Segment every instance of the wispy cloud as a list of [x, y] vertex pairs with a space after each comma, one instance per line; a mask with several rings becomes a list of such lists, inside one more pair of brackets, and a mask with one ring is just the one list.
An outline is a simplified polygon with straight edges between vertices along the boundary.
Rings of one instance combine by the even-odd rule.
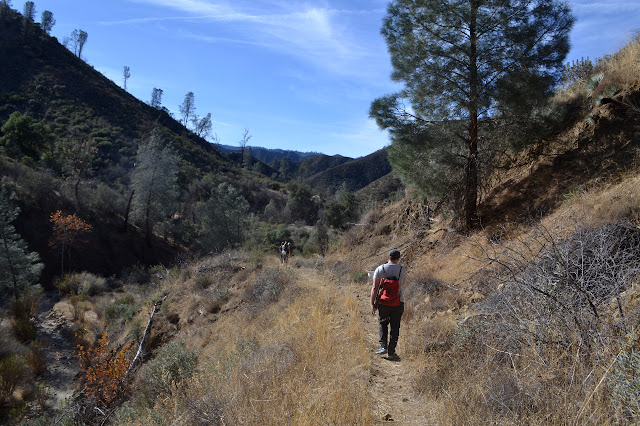
[[355, 29], [359, 20], [364, 16], [379, 16], [381, 9], [363, 10], [334, 9], [324, 6], [298, 5], [280, 1], [244, 2], [225, 3], [200, 0], [130, 0], [139, 3], [143, 3], [162, 9], [176, 11], [187, 16], [171, 16], [143, 17], [102, 23], [106, 25], [120, 24], [119, 25], [168, 21], [209, 21], [225, 25], [223, 30], [219, 25], [206, 29], [183, 31], [175, 31], [175, 35], [211, 43], [231, 42], [236, 44], [257, 45], [306, 62], [326, 71], [340, 75], [361, 77], [368, 74], [373, 67], [365, 63], [375, 57], [381, 46], [372, 45], [370, 36], [366, 41], [358, 37], [358, 33]]

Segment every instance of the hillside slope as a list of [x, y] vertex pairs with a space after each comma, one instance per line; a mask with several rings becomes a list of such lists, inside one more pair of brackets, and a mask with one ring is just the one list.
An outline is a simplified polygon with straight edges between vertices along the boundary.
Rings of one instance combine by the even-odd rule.
[[337, 191], [344, 183], [349, 191], [354, 192], [364, 187], [390, 173], [392, 169], [387, 157], [386, 149], [381, 149], [369, 155], [336, 165], [313, 175], [306, 179], [306, 180], [312, 187], [322, 191], [331, 193]]
[[[71, 247], [69, 270], [79, 268], [105, 276], [119, 275], [124, 269], [140, 264], [170, 264], [186, 250], [176, 238], [169, 238], [165, 229], [164, 235], [154, 235], [152, 247], [145, 243], [143, 232], [131, 223], [130, 205], [134, 192], [130, 182], [139, 146], [147, 142], [156, 128], [178, 161], [177, 181], [184, 204], [193, 205], [208, 193], [197, 182], [207, 176], [209, 186], [225, 182], [235, 182], [249, 204], [251, 212], [261, 212], [281, 185], [257, 173], [244, 169], [171, 117], [165, 109], [156, 109], [137, 99], [98, 72], [34, 24], [25, 37], [22, 16], [14, 11], [5, 11], [0, 23], [0, 128], [13, 113], [26, 118], [42, 128], [50, 129], [40, 153], [32, 158], [0, 157], [0, 177], [10, 193], [14, 193], [21, 212], [17, 225], [19, 234], [27, 241], [30, 250], [38, 253], [45, 265], [42, 281], [47, 287], [60, 272], [59, 254], [48, 245], [51, 232], [50, 215], [59, 209], [65, 214], [74, 213], [93, 227], [83, 247]], [[168, 227], [173, 229], [181, 216], [179, 211]], [[190, 201], [190, 184], [193, 191], [199, 191]], [[278, 194], [278, 200], [286, 196]]]
[[544, 215], [554, 209], [568, 194], [584, 190], [597, 183], [617, 178], [621, 174], [636, 167], [640, 143], [640, 113], [631, 106], [640, 104], [640, 92], [636, 88], [618, 92], [605, 103], [582, 109], [581, 115], [553, 140], [542, 142], [523, 153], [520, 165], [499, 177], [497, 185], [488, 192], [479, 205], [479, 213], [484, 226], [496, 225], [508, 220], [516, 220], [519, 215]]
[[135, 98], [62, 46], [56, 39], [45, 34], [37, 26], [28, 37], [23, 37], [21, 16], [15, 13], [0, 22], [0, 122], [5, 122], [11, 113], [15, 111], [27, 113], [43, 124], [48, 125], [57, 138], [85, 139], [94, 142], [98, 148], [99, 165], [96, 171], [98, 175], [112, 176], [119, 168], [130, 169], [133, 165], [138, 143], [148, 137], [153, 127], [158, 126], [165, 128], [173, 135], [175, 146], [183, 159], [203, 171], [216, 170], [226, 164], [224, 157], [208, 142], [196, 136], [162, 110], [158, 110]]
[[[422, 424], [501, 424], [586, 422], [589, 418], [626, 418], [620, 400], [609, 398], [618, 381], [607, 380], [607, 386], [600, 386], [609, 373], [627, 374], [616, 366], [616, 354], [625, 353], [624, 340], [637, 341], [637, 334], [626, 326], [640, 318], [637, 283], [618, 294], [619, 303], [604, 303], [602, 324], [593, 323], [592, 336], [600, 344], [588, 346], [552, 321], [540, 340], [535, 331], [549, 325], [546, 319], [559, 321], [558, 315], [531, 319], [526, 316], [539, 310], [517, 311], [524, 324], [510, 328], [508, 311], [502, 311], [496, 298], [517, 287], [502, 278], [489, 256], [524, 248], [539, 251], [540, 237], [552, 234], [556, 243], [577, 231], [597, 227], [610, 221], [639, 220], [640, 185], [637, 170], [608, 178], [606, 176], [589, 177], [588, 168], [548, 169], [546, 179], [580, 189], [568, 198], [548, 190], [544, 202], [553, 208], [531, 226], [529, 210], [509, 203], [508, 217], [521, 223], [504, 222], [470, 235], [455, 234], [444, 217], [432, 217], [427, 209], [406, 199], [372, 210], [359, 225], [347, 232], [338, 248], [325, 259], [295, 257], [286, 266], [268, 255], [257, 260], [238, 251], [203, 259], [173, 271], [160, 273], [160, 282], [125, 284], [124, 293], [103, 293], [87, 299], [85, 318], [92, 318], [91, 330], [119, 330], [121, 343], [137, 335], [124, 325], [128, 307], [136, 307], [132, 324], [146, 324], [151, 306], [166, 295], [160, 311], [153, 320], [145, 350], [153, 354], [136, 373], [129, 404], [115, 409], [109, 420], [115, 424], [145, 424], [151, 422], [278, 424], [285, 413], [293, 424], [377, 424], [392, 421], [421, 426]], [[389, 248], [401, 248], [402, 262], [410, 271], [405, 289], [405, 310], [398, 349], [402, 361], [393, 364], [373, 353], [377, 343], [377, 319], [369, 312], [369, 281], [361, 277], [384, 261]], [[84, 419], [101, 423], [105, 418], [97, 410], [78, 410], [94, 403], [75, 393], [74, 409], [62, 409], [56, 415], [68, 419], [76, 413], [92, 413]], [[574, 122], [574, 134], [599, 134], [601, 119], [612, 112], [607, 105], [596, 108], [593, 123]], [[612, 152], [637, 144], [635, 138], [617, 146], [621, 128], [602, 140], [613, 140]], [[564, 139], [552, 142], [556, 157], [576, 149]], [[605, 157], [588, 157], [596, 169], [611, 160]], [[528, 178], [528, 173], [514, 172], [512, 185]], [[634, 125], [624, 127], [623, 134], [634, 134]], [[166, 372], [171, 371], [177, 379], [167, 382]], [[625, 313], [623, 321], [616, 313], [619, 308]], [[609, 318], [616, 326], [608, 330]]]

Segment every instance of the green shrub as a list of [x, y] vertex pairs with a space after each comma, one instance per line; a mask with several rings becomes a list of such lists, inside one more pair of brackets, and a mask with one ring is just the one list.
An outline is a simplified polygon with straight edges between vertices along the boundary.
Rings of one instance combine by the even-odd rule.
[[610, 378], [611, 400], [617, 414], [624, 423], [630, 422], [636, 424], [640, 419], [640, 353], [632, 348], [627, 352], [623, 351], [618, 355]]
[[88, 272], [83, 272], [79, 273], [67, 274], [65, 276], [57, 279], [54, 283], [55, 286], [61, 294], [68, 295], [76, 295], [93, 296], [101, 294], [108, 289], [107, 283], [105, 278], [97, 276]]
[[24, 343], [33, 340], [36, 336], [37, 328], [35, 323], [28, 318], [20, 317], [22, 318], [12, 318], [12, 326], [15, 336], [19, 341]]
[[34, 374], [39, 375], [43, 374], [47, 369], [47, 363], [44, 349], [45, 349], [44, 345], [38, 341], [33, 341], [29, 346], [26, 356], [26, 361], [30, 368]]
[[311, 239], [307, 239], [303, 246], [302, 251], [304, 256], [310, 256], [316, 254], [320, 252], [319, 246], [315, 240], [310, 238]]
[[194, 288], [197, 290], [204, 290], [211, 286], [214, 282], [214, 277], [210, 274], [200, 274], [202, 275], [197, 275], [194, 280]]
[[117, 299], [109, 306], [105, 310], [104, 314], [107, 320], [112, 321], [121, 318], [126, 321], [130, 319], [134, 316], [137, 309], [135, 304], [135, 300], [133, 296], [129, 294]]
[[11, 399], [13, 393], [20, 384], [25, 376], [27, 369], [27, 365], [23, 356], [19, 354], [12, 354], [0, 359], [0, 405], [3, 405]]
[[276, 301], [280, 296], [284, 289], [293, 283], [293, 276], [291, 272], [281, 268], [265, 268], [248, 288], [249, 295], [247, 295], [252, 302], [265, 303]]
[[155, 358], [151, 361], [141, 370], [140, 375], [141, 386], [140, 387], [141, 402], [147, 406], [152, 407], [156, 398], [160, 395], [172, 393], [176, 386], [180, 384], [183, 380], [189, 378], [194, 374], [198, 361], [198, 354], [196, 350], [187, 350], [183, 341], [173, 341], [163, 346], [158, 350]]
[[122, 279], [124, 283], [131, 284], [142, 284], [150, 282], [151, 275], [145, 266], [138, 264], [124, 269], [122, 273]]
[[36, 312], [36, 305], [38, 294], [30, 292], [26, 292], [23, 296], [23, 298], [13, 302], [12, 307], [12, 315], [11, 324], [15, 336], [19, 341], [24, 343], [35, 339], [37, 330], [37, 326], [35, 318]]
[[367, 271], [356, 271], [353, 275], [353, 281], [355, 282], [359, 282], [363, 283], [368, 281], [368, 275]]

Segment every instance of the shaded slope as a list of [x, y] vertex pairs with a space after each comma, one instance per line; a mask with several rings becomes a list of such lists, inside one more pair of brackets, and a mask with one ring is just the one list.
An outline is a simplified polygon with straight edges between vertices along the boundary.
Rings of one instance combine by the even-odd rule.
[[366, 186], [391, 172], [391, 166], [388, 161], [386, 149], [381, 149], [367, 156], [348, 161], [315, 174], [305, 180], [318, 191], [329, 192], [333, 192], [345, 184], [348, 190], [352, 191], [356, 191]]
[[494, 225], [506, 220], [516, 220], [526, 216], [546, 214], [560, 203], [571, 191], [584, 189], [591, 184], [617, 175], [634, 166], [640, 149], [640, 113], [616, 103], [615, 100], [624, 97], [632, 103], [640, 101], [640, 93], [635, 89], [632, 93], [621, 93], [615, 96], [612, 102], [594, 108], [590, 120], [582, 117], [569, 128], [555, 141], [548, 141], [543, 144], [533, 148], [531, 160], [519, 168], [514, 170], [498, 185], [489, 192], [479, 205], [479, 215], [484, 226]]

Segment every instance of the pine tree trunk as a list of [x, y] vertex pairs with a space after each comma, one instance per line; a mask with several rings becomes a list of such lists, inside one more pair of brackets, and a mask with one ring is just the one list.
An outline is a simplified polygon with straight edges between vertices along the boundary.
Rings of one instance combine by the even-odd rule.
[[467, 163], [465, 169], [464, 217], [464, 226], [465, 230], [471, 230], [477, 223], [477, 203], [478, 181], [478, 89], [479, 82], [478, 80], [477, 61], [477, 34], [476, 30], [477, 6], [473, 6], [471, 12], [469, 35], [470, 43], [469, 62], [470, 66], [469, 79], [469, 87], [470, 91], [469, 106], [468, 150]]
[[468, 153], [466, 168], [466, 184], [464, 200], [464, 225], [466, 230], [472, 229], [477, 223], [477, 202], [478, 180], [477, 142], [477, 117], [472, 117], [470, 121]]
[[123, 230], [126, 233], [128, 229], [128, 223], [130, 212], [133, 196], [135, 191], [133, 190], [132, 190], [128, 200], [124, 217]]

